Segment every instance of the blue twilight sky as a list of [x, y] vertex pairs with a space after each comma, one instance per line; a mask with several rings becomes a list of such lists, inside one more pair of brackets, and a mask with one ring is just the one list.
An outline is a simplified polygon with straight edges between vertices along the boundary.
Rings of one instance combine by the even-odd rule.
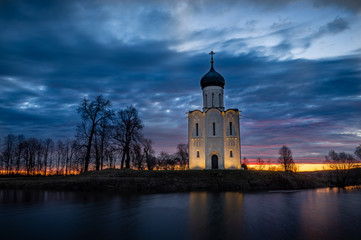
[[168, 1], [163, 0], [73, 1], [1, 0], [0, 5], [0, 138], [10, 133], [23, 134], [27, 137], [50, 137], [57, 139], [75, 136], [76, 125], [81, 121], [75, 110], [84, 96], [91, 97], [101, 94], [112, 101], [113, 107], [118, 109], [133, 104], [139, 111], [144, 123], [144, 134], [153, 140], [156, 150], [174, 152], [177, 144], [187, 142], [187, 111], [202, 108], [200, 79], [210, 69], [209, 51], [215, 51], [215, 68], [226, 79], [225, 94], [225, 107], [242, 109], [241, 129], [242, 155], [252, 159], [257, 157], [276, 159], [278, 149], [285, 143], [291, 148], [297, 162], [320, 162], [330, 149], [352, 152], [361, 140], [361, 1], [343, 0], [296, 1], [280, 0], [217, 1], [210, 0]]

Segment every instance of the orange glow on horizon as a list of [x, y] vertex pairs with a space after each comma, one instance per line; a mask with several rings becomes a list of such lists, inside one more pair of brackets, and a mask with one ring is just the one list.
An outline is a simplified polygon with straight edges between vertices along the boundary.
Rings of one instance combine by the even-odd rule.
[[[330, 169], [328, 164], [320, 163], [296, 163], [295, 165], [296, 167], [298, 172], [309, 172], [316, 171], [329, 170], [333, 170], [331, 169]], [[256, 164], [249, 164], [248, 166], [250, 170], [269, 170], [276, 171], [280, 170], [280, 165], [278, 164], [265, 164], [263, 165], [263, 169], [259, 169], [260, 167], [260, 165]], [[361, 163], [359, 164], [357, 164], [356, 167], [361, 167]]]
[[[311, 172], [316, 171], [331, 170], [329, 164], [319, 163], [296, 163], [295, 166], [298, 172]], [[253, 170], [276, 171], [283, 171], [281, 165], [282, 164], [274, 164], [276, 163], [269, 164], [265, 164], [259, 165], [261, 164], [250, 163], [252, 164], [247, 164], [249, 170]], [[169, 171], [190, 170], [178, 164], [175, 165], [169, 166], [165, 168], [164, 166], [155, 166], [153, 171], [163, 171], [167, 170]], [[46, 172], [46, 176], [63, 175], [77, 175], [81, 173], [80, 171], [72, 170], [68, 170], [68, 174], [65, 174], [65, 171], [59, 171], [51, 170]], [[17, 174], [24, 175], [24, 176], [28, 175], [26, 170], [22, 170], [15, 172], [16, 171], [11, 172], [4, 170], [0, 169], [0, 175]], [[44, 171], [31, 171], [28, 176], [36, 176], [38, 175], [45, 176]], [[361, 168], [361, 163], [357, 163], [354, 168]], [[130, 169], [136, 171], [139, 170], [132, 166]], [[120, 166], [118, 166], [114, 169], [120, 169]], [[102, 170], [108, 169], [107, 167]], [[93, 169], [89, 171], [95, 171]], [[143, 169], [146, 170], [148, 169]]]

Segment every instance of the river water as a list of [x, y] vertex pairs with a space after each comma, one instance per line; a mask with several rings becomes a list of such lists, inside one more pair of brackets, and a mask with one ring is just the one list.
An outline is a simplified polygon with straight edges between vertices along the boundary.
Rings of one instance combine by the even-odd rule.
[[355, 187], [346, 189], [320, 189], [285, 192], [240, 193], [232, 192], [218, 193], [206, 192], [136, 195], [125, 195], [105, 193], [65, 192], [43, 191], [7, 190], [0, 190], [0, 239], [157, 239], [321, 239], [361, 239], [361, 188]]

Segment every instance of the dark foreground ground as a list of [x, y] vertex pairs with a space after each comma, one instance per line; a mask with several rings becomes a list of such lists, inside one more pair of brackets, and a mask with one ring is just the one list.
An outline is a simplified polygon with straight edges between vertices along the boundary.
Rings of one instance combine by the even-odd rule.
[[[74, 176], [21, 177], [0, 177], [0, 189], [8, 188], [15, 189], [33, 189], [56, 190], [99, 191], [107, 191], [141, 193], [172, 192], [199, 191], [243, 191], [286, 190], [304, 189], [334, 186], [334, 182], [330, 178], [331, 171], [327, 171], [292, 173], [265, 171], [237, 170], [198, 170], [176, 171], [145, 171], [108, 169], [101, 171], [94, 171]], [[353, 169], [346, 185], [357, 185], [361, 184], [361, 169]]]

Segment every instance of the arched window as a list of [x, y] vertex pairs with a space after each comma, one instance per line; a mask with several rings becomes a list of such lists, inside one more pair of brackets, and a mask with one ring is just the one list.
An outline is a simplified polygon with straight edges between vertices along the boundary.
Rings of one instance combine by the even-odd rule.
[[212, 93], [212, 107], [214, 107], [214, 93]]
[[219, 107], [222, 107], [221, 102], [221, 94], [219, 94]]
[[230, 131], [230, 135], [233, 135], [232, 122], [229, 122]]
[[205, 107], [209, 106], [208, 105], [207, 100], [207, 94], [205, 94]]
[[196, 136], [200, 135], [199, 134], [198, 129], [198, 123], [196, 123]]
[[233, 156], [233, 152], [234, 151], [230, 150], [230, 155], [231, 159]]
[[213, 122], [213, 136], [215, 136], [216, 135], [215, 122]]
[[197, 158], [199, 158], [200, 157], [199, 150], [197, 150]]

